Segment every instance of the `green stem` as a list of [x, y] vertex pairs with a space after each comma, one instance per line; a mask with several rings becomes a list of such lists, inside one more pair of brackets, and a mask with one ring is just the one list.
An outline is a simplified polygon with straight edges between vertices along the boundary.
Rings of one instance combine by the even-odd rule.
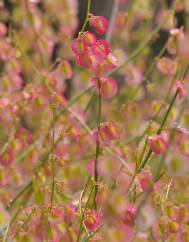
[[89, 202], [93, 193], [94, 186], [92, 186], [92, 188], [90, 192], [86, 203], [82, 214], [80, 223], [79, 228], [78, 237], [77, 235], [77, 240], [75, 241], [79, 242], [80, 240], [81, 235], [83, 230], [83, 222], [85, 214], [85, 212], [87, 208]]
[[27, 217], [23, 223], [18, 229], [15, 233], [13, 237], [13, 241], [15, 239], [21, 230], [29, 221], [35, 211], [35, 207]]
[[86, 17], [82, 28], [79, 34], [80, 36], [84, 31], [88, 22], [88, 20], [90, 12], [91, 4], [91, 0], [88, 0], [87, 11]]
[[176, 100], [178, 93], [178, 91], [176, 91], [174, 96], [173, 97], [171, 102], [165, 115], [162, 122], [160, 127], [158, 131], [157, 130], [157, 134], [160, 134], [166, 122], [172, 108]]
[[[165, 114], [159, 129], [158, 128], [157, 134], [160, 134], [162, 130], [163, 129], [168, 117], [173, 106], [176, 100], [178, 93], [178, 91], [176, 91], [174, 96], [173, 97], [171, 102], [168, 108], [166, 113]], [[138, 173], [146, 166], [152, 154], [152, 150], [150, 149], [145, 159], [141, 164], [139, 167]]]
[[52, 110], [53, 116], [53, 123], [52, 138], [52, 155], [51, 159], [52, 175], [52, 179], [51, 194], [51, 209], [53, 205], [54, 194], [55, 182], [55, 171], [54, 160], [54, 156], [55, 140], [55, 126], [54, 128], [55, 124], [55, 107], [54, 96], [53, 98]]
[[94, 168], [94, 175], [95, 185], [94, 202], [94, 206], [96, 209], [96, 196], [98, 192], [98, 158], [100, 154], [100, 145], [99, 141], [100, 129], [101, 120], [102, 106], [102, 99], [100, 91], [101, 91], [101, 86], [99, 78], [98, 80], [98, 86], [99, 90], [98, 101], [98, 130], [97, 134], [96, 149], [95, 157]]

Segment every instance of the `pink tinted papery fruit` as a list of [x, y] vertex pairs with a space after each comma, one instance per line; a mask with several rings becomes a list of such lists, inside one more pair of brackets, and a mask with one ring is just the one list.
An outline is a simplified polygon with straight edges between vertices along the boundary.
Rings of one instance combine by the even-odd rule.
[[76, 58], [76, 63], [80, 66], [84, 68], [95, 69], [96, 69], [97, 65], [99, 64], [99, 60], [98, 56], [91, 52], [86, 52], [85, 55], [77, 55]]
[[153, 152], [154, 153], [158, 155], [164, 154], [167, 151], [168, 147], [168, 142], [166, 134], [158, 134], [156, 135], [150, 136], [148, 139], [149, 145], [151, 149]]
[[177, 69], [177, 63], [173, 60], [167, 57], [164, 57], [162, 58], [157, 61], [157, 65], [156, 66], [159, 72], [166, 75], [173, 74], [175, 74]]
[[85, 45], [90, 46], [94, 45], [95, 44], [97, 40], [95, 35], [93, 33], [86, 31], [88, 32], [83, 32], [81, 36], [81, 39]]
[[101, 130], [96, 129], [93, 131], [92, 136], [94, 141], [97, 142], [97, 140], [98, 140], [101, 146], [108, 146], [111, 142], [112, 141], [118, 139], [120, 135], [118, 128], [116, 124], [112, 122], [105, 122], [101, 124], [100, 129]]
[[13, 161], [13, 153], [11, 149], [8, 149], [7, 151], [0, 156], [0, 164], [4, 165], [2, 166], [7, 166], [11, 165], [11, 164]]
[[57, 75], [58, 73], [61, 77], [70, 79], [72, 76], [72, 69], [70, 63], [66, 60], [64, 60], [60, 62], [58, 66], [56, 71], [58, 72]]
[[72, 42], [72, 49], [73, 53], [77, 55], [84, 54], [87, 50], [87, 46], [82, 39], [83, 38], [76, 38], [78, 39], [74, 39]]
[[110, 48], [109, 43], [105, 40], [99, 40], [95, 43], [96, 44], [92, 46], [92, 49], [95, 54], [99, 56], [99, 58], [103, 60], [105, 58], [110, 54]]
[[184, 88], [183, 83], [182, 85], [181, 81], [177, 81], [176, 84], [177, 92], [178, 90], [179, 99], [183, 99], [184, 98], [186, 94], [186, 90]]
[[136, 215], [136, 211], [137, 211], [135, 207], [130, 205], [129, 205], [125, 212], [124, 213], [122, 217], [122, 220], [125, 225], [129, 226], [133, 226], [135, 217]]
[[146, 192], [149, 188], [149, 187], [151, 184], [153, 179], [152, 176], [149, 171], [148, 171], [142, 170], [144, 171], [141, 171], [138, 177], [140, 186], [141, 186], [142, 190]]
[[116, 95], [118, 91], [118, 87], [117, 83], [113, 78], [107, 77], [95, 77], [97, 78], [93, 78], [91, 81], [95, 86], [98, 94], [101, 94], [102, 97], [106, 99], [112, 98], [112, 97]]
[[99, 34], [100, 35], [104, 35], [108, 29], [109, 24], [107, 19], [105, 17], [101, 16], [95, 16], [91, 14], [89, 18], [89, 22], [90, 26], [94, 28], [95, 32]]
[[89, 209], [89, 210], [86, 211], [84, 218], [84, 222], [83, 222], [88, 231], [91, 232], [97, 229], [101, 223], [102, 221], [102, 216], [98, 211]]

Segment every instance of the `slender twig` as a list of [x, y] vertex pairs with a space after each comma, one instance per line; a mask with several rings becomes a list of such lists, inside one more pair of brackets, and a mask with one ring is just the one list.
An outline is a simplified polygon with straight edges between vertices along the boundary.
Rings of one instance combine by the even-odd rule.
[[52, 153], [51, 162], [52, 174], [52, 178], [51, 193], [51, 208], [52, 210], [54, 196], [55, 180], [55, 172], [54, 157], [55, 141], [55, 104], [54, 95], [53, 97], [52, 110], [53, 118], [53, 122], [54, 126], [53, 124], [52, 137]]
[[27, 217], [23, 223], [18, 229], [15, 233], [13, 237], [13, 240], [17, 237], [23, 227], [28, 223], [36, 209], [34, 208], [31, 212]]
[[15, 134], [17, 129], [16, 127], [12, 127], [10, 131], [9, 135], [6, 142], [5, 142], [3, 146], [0, 150], [0, 155], [1, 155], [7, 150], [8, 146], [14, 137]]
[[80, 241], [80, 237], [82, 233], [83, 229], [83, 222], [86, 210], [90, 200], [93, 193], [94, 188], [95, 184], [94, 183], [94, 187], [93, 185], [92, 187], [87, 200], [85, 204], [85, 205], [81, 218], [79, 228], [78, 237], [77, 235], [77, 240], [75, 241], [79, 242]]
[[[166, 113], [165, 114], [159, 129], [158, 128], [157, 134], [160, 134], [163, 129], [168, 117], [171, 110], [176, 100], [177, 94], [178, 96], [178, 91], [176, 91], [168, 108]], [[150, 158], [152, 154], [152, 150], [150, 149], [146, 156], [145, 160], [142, 162], [133, 177], [130, 184], [129, 183], [128, 192], [134, 181], [137, 174], [138, 173], [140, 173], [142, 169], [146, 166], [149, 161]], [[186, 96], [183, 102], [182, 110], [183, 111], [179, 112], [176, 123], [178, 123], [181, 117], [188, 99]], [[160, 161], [161, 165], [159, 166], [159, 170], [160, 170], [156, 178], [155, 178], [156, 180], [159, 176], [161, 169], [162, 166], [164, 162], [164, 160], [166, 156], [164, 155], [162, 158], [161, 163]], [[184, 70], [181, 76], [181, 79], [185, 77], [189, 69], [189, 63], [186, 68]], [[173, 139], [174, 133], [171, 133], [170, 135], [171, 139]], [[189, 91], [188, 89], [188, 93], [189, 95]]]
[[11, 219], [5, 231], [4, 237], [3, 238], [3, 242], [7, 242], [7, 241], [9, 230], [12, 225], [20, 213], [23, 209], [21, 206], [16, 212], [12, 218]]
[[[176, 91], [168, 108], [161, 123], [160, 127], [157, 132], [157, 134], [160, 134], [163, 129], [168, 117], [173, 106], [176, 100], [178, 93], [178, 91]], [[138, 173], [139, 172], [147, 165], [147, 164], [152, 154], [152, 150], [150, 149], [145, 159], [141, 164], [139, 167]]]
[[[166, 153], [162, 157], [156, 170], [156, 174], [154, 175], [152, 183], [149, 186], [143, 198], [138, 207], [137, 212], [137, 218], [139, 215], [141, 210], [145, 204], [148, 198], [153, 190], [153, 185], [159, 178], [160, 173], [161, 175], [162, 167], [163, 167], [166, 155], [169, 149], [168, 149]], [[166, 113], [162, 122], [162, 124], [164, 123], [165, 125], [166, 120], [168, 116], [167, 113], [170, 112], [171, 108], [170, 106], [173, 106], [174, 103], [178, 94], [178, 92], [177, 90], [168, 109]], [[185, 78], [186, 75], [189, 69], [189, 63], [186, 68], [184, 70], [181, 76], [181, 78]], [[169, 138], [169, 142], [170, 144], [173, 139], [174, 133], [174, 128], [170, 134]], [[163, 128], [163, 124], [161, 125], [157, 133], [161, 133], [161, 131]], [[148, 157], [152, 155], [149, 155], [150, 151], [147, 156]], [[181, 117], [182, 116], [179, 116], [179, 120]], [[187, 96], [186, 99], [187, 101]], [[145, 162], [147, 159], [144, 161]], [[182, 114], [181, 112], [180, 114]]]
[[39, 147], [37, 146], [41, 143], [38, 141], [36, 141], [30, 145], [24, 149], [24, 150], [20, 152], [16, 158], [14, 159], [13, 163], [17, 163], [21, 161], [31, 152], [37, 147]]
[[91, 4], [91, 0], [88, 0], [87, 8], [87, 12], [85, 20], [81, 30], [79, 33], [80, 36], [84, 31], [87, 25], [90, 12]]
[[87, 190], [88, 186], [90, 182], [90, 176], [87, 180], [86, 184], [80, 195], [79, 204], [79, 210], [81, 215], [82, 213], [82, 204], [83, 200], [82, 202], [84, 195], [85, 197], [85, 194]]
[[95, 230], [93, 231], [95, 232], [90, 233], [87, 237], [83, 238], [81, 242], [88, 242], [98, 231], [102, 228], [104, 224], [102, 224]]
[[98, 98], [98, 128], [97, 132], [96, 147], [95, 157], [94, 166], [94, 175], [95, 185], [94, 202], [94, 206], [96, 209], [96, 196], [98, 192], [98, 160], [100, 153], [100, 129], [101, 121], [102, 103], [101, 88], [101, 84], [99, 78], [98, 80], [98, 87], [99, 91]]
[[30, 182], [25, 186], [24, 186], [20, 191], [13, 199], [10, 203], [8, 207], [9, 208], [11, 208], [20, 197], [21, 196], [27, 191], [29, 191], [27, 190], [32, 188], [32, 184], [34, 183]]

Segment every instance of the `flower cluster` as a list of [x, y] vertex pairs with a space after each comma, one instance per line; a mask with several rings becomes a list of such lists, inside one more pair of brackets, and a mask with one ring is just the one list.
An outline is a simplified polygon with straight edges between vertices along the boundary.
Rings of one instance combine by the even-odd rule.
[[[106, 40], [102, 39], [97, 39], [93, 33], [86, 31], [88, 32], [82, 32], [77, 39], [74, 39], [72, 43], [72, 50], [75, 56], [76, 63], [80, 66], [86, 69], [90, 69], [96, 77], [91, 81], [96, 87], [99, 94], [106, 98], [110, 98], [116, 94], [118, 89], [117, 83], [114, 79], [105, 77], [104, 75], [113, 69], [117, 66], [117, 58], [113, 55], [109, 44]], [[89, 21], [90, 25], [94, 28], [95, 32], [101, 35], [105, 34], [108, 28], [108, 20], [102, 16], [95, 16], [91, 14], [89, 17]]]

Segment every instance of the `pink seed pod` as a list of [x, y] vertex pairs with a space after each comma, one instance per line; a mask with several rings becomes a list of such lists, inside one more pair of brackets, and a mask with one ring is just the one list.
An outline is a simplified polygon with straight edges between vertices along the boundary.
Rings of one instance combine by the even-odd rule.
[[76, 207], [72, 204], [66, 204], [64, 207], [64, 218], [66, 222], [67, 223], [71, 223], [75, 220], [76, 216]]
[[8, 106], [10, 103], [10, 99], [5, 97], [1, 97], [3, 98], [0, 98], [0, 109], [2, 109], [8, 107]]
[[59, 207], [55, 207], [51, 209], [51, 213], [52, 217], [58, 220], [63, 221], [64, 219], [63, 208]]
[[91, 46], [95, 44], [97, 40], [95, 35], [93, 33], [86, 31], [88, 32], [83, 32], [81, 36], [81, 38], [84, 44], [88, 46]]
[[89, 22], [90, 26], [94, 28], [95, 32], [99, 34], [99, 35], [103, 35], [107, 32], [109, 24], [107, 19], [105, 17], [101, 16], [95, 16], [91, 14], [89, 18]]
[[99, 59], [98, 56], [91, 52], [86, 52], [85, 55], [77, 55], [76, 58], [76, 63], [80, 66], [84, 68], [94, 69], [94, 71], [99, 63]]
[[9, 165], [9, 182], [14, 188], [18, 188], [23, 185], [24, 179], [23, 175], [19, 167], [17, 166], [13, 163], [10, 167]]
[[178, 207], [171, 205], [173, 204], [168, 204], [167, 209], [167, 214], [169, 218], [173, 221], [178, 222], [176, 223], [181, 223], [187, 220], [187, 216], [188, 212], [187, 213], [187, 208], [186, 206], [182, 206]]
[[174, 142], [176, 146], [180, 146], [181, 145], [187, 140], [189, 135], [189, 131], [183, 127], [181, 126], [176, 126], [178, 127], [173, 127], [175, 131], [175, 135]]
[[7, 151], [0, 156], [0, 164], [2, 164], [4, 166], [8, 166], [12, 163], [13, 159], [13, 153], [11, 149], [7, 149]]
[[177, 80], [176, 83], [176, 87], [178, 92], [179, 98], [179, 99], [183, 99], [186, 95], [186, 91], [181, 81]]
[[142, 189], [142, 190], [146, 192], [147, 191], [149, 187], [152, 182], [152, 178], [153, 180], [152, 176], [149, 171], [142, 171], [138, 176], [139, 182]]
[[98, 140], [101, 146], [108, 146], [112, 140], [115, 140], [119, 138], [120, 134], [118, 128], [116, 124], [112, 122], [105, 122], [101, 124], [100, 130], [99, 132], [96, 128], [93, 132], [92, 135], [94, 142], [98, 142], [96, 141]]
[[167, 57], [162, 57], [164, 58], [159, 59], [157, 62], [156, 66], [159, 72], [166, 75], [173, 74], [175, 74], [177, 69], [177, 63], [171, 59]]
[[108, 78], [104, 77], [99, 77], [101, 78], [93, 78], [91, 81], [95, 86], [98, 94], [101, 94], [103, 98], [108, 99], [112, 98], [113, 97], [117, 94], [118, 90], [118, 86], [116, 81], [114, 79], [107, 77]]
[[6, 68], [8, 72], [8, 73], [12, 74], [17, 73], [15, 74], [20, 74], [22, 70], [21, 66], [18, 60], [14, 58], [12, 59], [10, 59], [10, 60], [7, 64]]
[[87, 46], [85, 42], [84, 42], [82, 38], [77, 38], [76, 40], [75, 38], [72, 42], [72, 47], [71, 45], [73, 53], [77, 55], [84, 54], [85, 54], [87, 50]]
[[[89, 174], [92, 176], [94, 175], [94, 167], [95, 159], [90, 159], [89, 161], [88, 159], [87, 166], [88, 167], [86, 167]], [[98, 174], [101, 176], [103, 176], [103, 162], [102, 162], [103, 160], [100, 156], [98, 159], [98, 168], [97, 166]]]
[[167, 47], [166, 47], [168, 52], [173, 55], [175, 55], [177, 52], [178, 47], [176, 38], [174, 37], [176, 36], [170, 36], [167, 42]]
[[88, 231], [91, 232], [98, 228], [102, 221], [102, 215], [98, 212], [94, 210], [88, 209], [85, 214], [84, 218], [84, 222], [83, 222]]
[[23, 147], [31, 143], [32, 141], [32, 136], [31, 132], [27, 129], [23, 128], [19, 128], [16, 133], [15, 137], [21, 142]]
[[8, 175], [6, 171], [6, 170], [1, 167], [0, 168], [0, 188], [4, 187], [8, 182]]
[[116, 66], [117, 68], [118, 62], [118, 61], [116, 57], [111, 53], [110, 53], [105, 60], [104, 65], [107, 71], [109, 71], [115, 68]]
[[109, 43], [105, 40], [98, 40], [92, 47], [93, 52], [101, 58], [99, 59], [103, 59], [107, 57], [110, 53], [110, 48]]
[[143, 76], [140, 70], [140, 69], [135, 66], [128, 66], [126, 70], [125, 81], [127, 84], [132, 85], [132, 86], [137, 85], [142, 82], [143, 78]]
[[2, 61], [6, 61], [10, 59], [11, 59], [12, 55], [13, 55], [13, 51], [9, 43], [8, 42], [0, 41], [0, 58]]
[[125, 225], [129, 226], [133, 226], [134, 224], [134, 220], [136, 215], [136, 211], [137, 211], [135, 207], [130, 205], [129, 205], [125, 212], [124, 213], [122, 217], [122, 220]]
[[102, 207], [106, 206], [106, 202], [108, 198], [108, 186], [104, 184], [102, 185], [100, 185], [99, 188], [96, 198], [96, 203], [101, 207]]
[[7, 33], [7, 28], [5, 24], [1, 22], [0, 23], [0, 36], [5, 36]]
[[111, 52], [105, 59], [105, 60], [98, 65], [95, 71], [95, 73], [99, 74], [97, 75], [102, 74], [100, 75], [105, 74], [117, 67], [118, 63], [117, 59]]
[[170, 36], [167, 42], [167, 49], [169, 53], [173, 55], [177, 54], [178, 49], [179, 45], [178, 47], [179, 40], [181, 40], [185, 37], [184, 36], [183, 28], [174, 28], [170, 30]]
[[182, 37], [183, 37], [184, 33], [183, 32], [183, 27], [179, 28], [174, 28], [170, 30], [170, 34], [175, 37], [179, 36]]
[[180, 228], [180, 226], [177, 222], [171, 221], [169, 221], [167, 225], [168, 232], [172, 234], [174, 234], [178, 232]]
[[70, 63], [66, 60], [64, 60], [60, 62], [56, 70], [57, 71], [57, 75], [58, 73], [61, 77], [69, 79], [72, 77], [72, 69]]
[[148, 140], [150, 148], [153, 152], [154, 153], [158, 155], [164, 154], [167, 151], [168, 147], [168, 140], [166, 135], [164, 134], [159, 134], [161, 135], [157, 134], [159, 135], [154, 135], [149, 137]]

